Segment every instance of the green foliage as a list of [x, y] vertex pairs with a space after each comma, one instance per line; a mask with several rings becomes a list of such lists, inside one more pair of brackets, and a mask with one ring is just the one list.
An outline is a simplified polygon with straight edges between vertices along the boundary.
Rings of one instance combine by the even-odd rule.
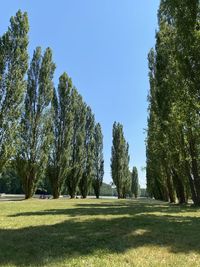
[[131, 187], [131, 191], [134, 195], [136, 199], [137, 198], [139, 194], [139, 185], [138, 176], [138, 172], [136, 167], [133, 167], [132, 174], [131, 172], [132, 182]]
[[126, 194], [130, 193], [131, 181], [131, 177], [129, 169], [129, 156], [128, 151], [129, 147], [124, 137], [123, 130], [123, 126], [119, 123], [114, 122], [113, 127], [113, 143], [112, 147], [111, 166], [111, 172], [113, 181], [117, 188], [118, 194], [118, 198], [126, 198]]
[[103, 149], [103, 137], [102, 133], [101, 126], [98, 122], [95, 126], [94, 133], [94, 167], [93, 165], [94, 170], [94, 174], [92, 184], [96, 197], [97, 198], [99, 198], [101, 188], [103, 180], [104, 172], [104, 168]]
[[[9, 30], [0, 38], [0, 174], [2, 172], [6, 162], [13, 161], [12, 171], [16, 170], [21, 180], [23, 189], [25, 193], [26, 198], [30, 198], [36, 190], [37, 186], [50, 188], [47, 177], [51, 184], [53, 197], [58, 198], [61, 192], [67, 190], [73, 199], [77, 192], [78, 187], [84, 199], [90, 190], [93, 181], [99, 179], [99, 187], [101, 186], [103, 174], [103, 165], [102, 160], [96, 168], [95, 157], [99, 156], [101, 161], [103, 156], [99, 154], [95, 155], [95, 149], [99, 149], [95, 139], [95, 119], [91, 109], [85, 104], [81, 96], [73, 85], [71, 80], [65, 72], [60, 76], [58, 90], [55, 89], [52, 83], [55, 65], [52, 61], [52, 51], [48, 47], [42, 56], [41, 48], [37, 46], [28, 70], [28, 55], [27, 51], [28, 41], [27, 33], [29, 28], [27, 14], [18, 11], [15, 17], [11, 17]], [[8, 175], [2, 177], [8, 177], [9, 181], [6, 185], [10, 191], [8, 184], [13, 179]], [[27, 80], [24, 79], [27, 74]]]
[[82, 98], [75, 88], [72, 89], [70, 108], [72, 113], [73, 119], [72, 135], [72, 139], [70, 143], [71, 149], [71, 155], [69, 163], [70, 169], [67, 175], [66, 184], [69, 193], [72, 199], [73, 198], [74, 198], [76, 194], [80, 180], [82, 176], [84, 171], [85, 153], [84, 145], [85, 143], [85, 139], [86, 131], [85, 133], [86, 125], [86, 106], [82, 99]]
[[94, 130], [95, 124], [95, 120], [90, 107], [86, 107], [86, 116], [85, 133], [84, 148], [85, 152], [84, 159], [84, 167], [82, 176], [79, 183], [79, 189], [81, 194], [83, 198], [86, 198], [91, 187], [92, 181], [95, 174], [94, 171], [94, 166], [95, 154], [94, 156], [95, 150], [94, 152], [95, 146], [95, 139], [94, 134], [95, 128]]
[[139, 192], [139, 196], [142, 197], [148, 197], [148, 193], [146, 189], [147, 188], [140, 188]]
[[10, 25], [7, 31], [4, 35], [0, 37], [0, 172], [1, 172], [6, 163], [15, 153], [17, 142], [17, 133], [19, 129], [19, 119], [21, 112], [22, 105], [25, 88], [25, 76], [28, 66], [28, 54], [27, 50], [28, 42], [28, 33], [29, 27], [27, 14], [23, 13], [19, 10], [14, 17], [11, 17], [10, 21]]
[[100, 188], [100, 192], [99, 196], [117, 196], [117, 190], [115, 188], [111, 188], [113, 187], [109, 184], [105, 184], [107, 183], [102, 182], [102, 184]]
[[[71, 155], [71, 148], [70, 144], [72, 139], [73, 115], [71, 109], [72, 81], [65, 72], [60, 76], [58, 88], [57, 92], [54, 88], [54, 94], [52, 100], [52, 122], [53, 138], [50, 151], [48, 164], [47, 171], [47, 175], [50, 181], [52, 188], [53, 197], [58, 198], [60, 194], [64, 187], [66, 178], [70, 167], [69, 162]], [[58, 97], [57, 95], [58, 91]]]
[[186, 203], [191, 195], [195, 205], [200, 205], [200, 153], [199, 114], [199, 91], [198, 87], [200, 74], [199, 67], [200, 54], [199, 39], [200, 37], [198, 28], [200, 11], [199, 6], [199, 1], [161, 1], [159, 12], [159, 30], [156, 36], [156, 44], [155, 51], [151, 50], [149, 54], [149, 78], [150, 82], [149, 105], [148, 131], [147, 140], [147, 186], [149, 194], [158, 199], [175, 202], [177, 196], [179, 203]]
[[13, 167], [14, 166], [7, 166], [7, 167], [2, 173], [0, 177], [0, 193], [15, 194], [21, 194], [23, 193], [22, 186], [20, 180], [20, 179], [16, 173]]
[[43, 58], [41, 54], [41, 48], [37, 47], [33, 54], [33, 58], [30, 64], [30, 67], [28, 71], [28, 75], [27, 88], [25, 98], [25, 106], [21, 121], [20, 141], [20, 145], [18, 149], [18, 154], [16, 162], [18, 172], [22, 180], [23, 189], [25, 193], [25, 197], [28, 198], [32, 197], [36, 189], [38, 181], [43, 177], [45, 173], [49, 150], [50, 142], [52, 137], [51, 134], [51, 126], [49, 112], [49, 107], [53, 94], [53, 84], [52, 82], [55, 66], [52, 60], [52, 53], [50, 48], [46, 48]]

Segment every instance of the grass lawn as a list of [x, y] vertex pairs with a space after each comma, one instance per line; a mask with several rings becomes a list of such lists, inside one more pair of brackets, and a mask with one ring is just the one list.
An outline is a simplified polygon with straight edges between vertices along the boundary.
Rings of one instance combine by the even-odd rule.
[[200, 266], [200, 210], [186, 206], [182, 207], [175, 205], [171, 205], [156, 201], [144, 200], [97, 200], [91, 199], [85, 200], [79, 199], [71, 200], [67, 199], [53, 200], [43, 200], [36, 199], [25, 201], [4, 201], [0, 202], [0, 266], [53, 266], [51, 267], [74, 266], [122, 267], [129, 266], [188, 266]]

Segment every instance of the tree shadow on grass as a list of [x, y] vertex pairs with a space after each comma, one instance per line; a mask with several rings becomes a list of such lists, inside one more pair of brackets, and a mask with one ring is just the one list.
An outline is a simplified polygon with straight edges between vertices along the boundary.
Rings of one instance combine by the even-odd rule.
[[70, 208], [66, 207], [65, 209], [48, 209], [40, 211], [23, 212], [15, 214], [9, 215], [9, 217], [29, 216], [62, 215], [66, 215], [71, 217], [82, 216], [110, 215], [125, 215], [134, 216], [138, 214], [151, 213], [157, 212], [162, 213], [167, 213], [179, 214], [187, 212], [190, 213], [199, 212], [200, 210], [199, 208], [188, 206], [190, 205], [183, 205], [171, 204], [159, 202], [149, 202], [145, 201], [141, 202], [137, 201], [125, 201], [121, 202], [119, 201], [114, 203], [110, 202], [99, 203], [77, 203], [79, 204], [74, 203], [74, 208]]
[[[199, 234], [200, 224], [200, 219], [195, 217], [186, 216], [162, 215], [144, 213], [144, 209], [140, 207], [140, 214], [139, 207], [134, 209], [131, 204], [130, 206], [124, 204], [121, 208], [110, 207], [106, 204], [100, 208], [91, 207], [89, 204], [81, 204], [77, 205], [85, 208], [66, 209], [66, 215], [70, 216], [63, 222], [52, 225], [46, 225], [30, 227], [18, 229], [0, 229], [0, 265], [13, 264], [19, 266], [42, 266], [49, 262], [55, 262], [64, 259], [76, 258], [80, 256], [85, 256], [93, 254], [103, 250], [106, 253], [123, 253], [128, 250], [144, 246], [160, 246], [165, 247], [173, 253], [179, 253], [200, 252]], [[94, 209], [98, 215], [104, 214], [105, 218], [95, 218], [97, 217], [84, 218], [84, 215], [94, 214]], [[47, 214], [65, 214], [63, 209], [59, 210], [47, 210]], [[115, 215], [124, 215], [120, 217], [106, 218], [106, 214]], [[23, 213], [24, 219], [31, 214], [29, 213]], [[46, 214], [45, 212], [37, 213], [33, 215], [42, 215]], [[149, 213], [152, 210], [148, 208]]]

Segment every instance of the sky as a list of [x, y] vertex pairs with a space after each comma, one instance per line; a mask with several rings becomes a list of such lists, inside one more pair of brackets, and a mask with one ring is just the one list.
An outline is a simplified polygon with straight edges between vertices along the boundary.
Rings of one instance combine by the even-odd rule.
[[7, 0], [1, 2], [0, 35], [6, 31], [9, 24], [9, 19], [20, 9], [28, 13], [30, 27], [29, 36], [29, 54], [31, 59], [35, 46], [41, 46], [43, 50], [47, 47], [51, 47], [53, 51], [53, 57], [56, 67], [54, 82], [57, 86], [59, 77], [65, 70], [72, 79], [73, 83], [95, 114], [96, 121], [101, 123], [104, 139], [104, 151], [105, 169], [104, 182], [111, 182], [110, 162], [112, 139], [112, 128], [114, 121], [122, 123], [124, 127], [124, 135], [129, 144], [130, 162], [130, 170], [134, 165], [138, 169], [140, 185], [146, 188], [146, 183], [144, 167], [146, 163], [145, 148], [145, 130], [147, 126], [147, 97], [149, 89], [147, 56], [149, 51], [155, 44], [155, 34], [157, 27], [157, 12], [159, 4], [159, 0], [45, 0]]

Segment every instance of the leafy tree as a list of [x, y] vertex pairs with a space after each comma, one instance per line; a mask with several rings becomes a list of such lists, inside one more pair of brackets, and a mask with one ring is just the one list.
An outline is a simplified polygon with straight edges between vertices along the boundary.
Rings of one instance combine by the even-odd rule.
[[[150, 80], [150, 87], [151, 85], [149, 100], [150, 104], [149, 107], [150, 113], [148, 121], [147, 149], [147, 185], [149, 193], [153, 195], [157, 199], [169, 201], [168, 200], [169, 197], [168, 190], [174, 201], [173, 187], [171, 187], [172, 193], [168, 187], [167, 179], [171, 179], [170, 176], [166, 175], [165, 171], [169, 168], [171, 173], [171, 166], [167, 165], [169, 162], [168, 157], [169, 159], [170, 153], [166, 154], [167, 150], [163, 148], [168, 145], [166, 135], [167, 129], [166, 125], [167, 117], [169, 113], [169, 97], [166, 90], [167, 86], [162, 79], [166, 64], [166, 59], [163, 58], [163, 52], [155, 56], [155, 52], [151, 49], [149, 56], [149, 66], [150, 72], [149, 76]], [[155, 85], [160, 84], [165, 88], [161, 90], [162, 89]], [[161, 48], [157, 46], [157, 51]], [[159, 82], [155, 80], [159, 78]], [[165, 98], [165, 102], [161, 101]], [[165, 55], [168, 55], [168, 50]], [[162, 55], [162, 58], [158, 58]]]
[[175, 197], [177, 197], [180, 203], [186, 203], [191, 194], [191, 196], [195, 205], [200, 205], [200, 153], [199, 114], [199, 86], [198, 88], [200, 74], [199, 67], [200, 54], [199, 45], [199, 1], [178, 1], [162, 0], [160, 4], [159, 13], [159, 30], [156, 36], [156, 44], [155, 51], [151, 51], [149, 56], [150, 78], [149, 115], [148, 124], [147, 147], [147, 187], [150, 194], [156, 198], [175, 202]]
[[139, 193], [139, 185], [138, 176], [138, 172], [136, 167], [133, 167], [132, 174], [132, 182], [131, 187], [131, 191], [134, 195], [136, 199], [137, 198]]
[[67, 189], [71, 198], [74, 198], [76, 194], [80, 180], [83, 174], [84, 170], [84, 163], [85, 149], [84, 149], [86, 121], [86, 106], [82, 99], [82, 97], [80, 96], [75, 88], [73, 88], [72, 91], [70, 108], [73, 115], [72, 139], [70, 144], [71, 148], [71, 155], [69, 164], [70, 168], [70, 169], [67, 175], [66, 183]]
[[94, 175], [92, 183], [92, 185], [97, 199], [100, 195], [100, 190], [102, 185], [104, 173], [104, 168], [103, 149], [103, 137], [102, 133], [101, 126], [98, 122], [95, 126], [94, 133]]
[[130, 158], [129, 153], [128, 149], [129, 151], [129, 145], [127, 142], [126, 147], [126, 151], [124, 157], [124, 164], [123, 169], [124, 169], [123, 173], [124, 177], [123, 178], [122, 195], [123, 198], [126, 198], [126, 195], [130, 193], [131, 187], [131, 174], [129, 168], [129, 164]]
[[115, 188], [111, 188], [113, 187], [109, 184], [105, 184], [107, 183], [102, 182], [102, 184], [100, 188], [100, 195], [103, 196], [117, 196], [117, 192]]
[[41, 48], [38, 46], [34, 52], [28, 73], [28, 78], [25, 99], [25, 106], [21, 121], [20, 144], [17, 160], [17, 170], [22, 180], [23, 190], [24, 190], [26, 199], [31, 198], [36, 189], [38, 181], [44, 176], [49, 152], [50, 141], [52, 137], [51, 132], [51, 126], [49, 112], [49, 108], [53, 93], [53, 82], [52, 82], [55, 65], [52, 61], [52, 53], [50, 48], [47, 48], [43, 56], [41, 54]]
[[15, 154], [17, 138], [17, 134], [19, 125], [19, 118], [21, 114], [21, 110], [25, 88], [25, 76], [28, 66], [28, 54], [27, 50], [28, 42], [28, 33], [29, 27], [27, 14], [23, 13], [19, 10], [14, 17], [11, 17], [10, 22], [10, 26], [7, 31], [0, 39], [0, 172], [2, 172], [2, 169], [7, 161]]
[[118, 198], [125, 198], [127, 193], [130, 193], [131, 179], [129, 168], [129, 157], [128, 150], [129, 146], [124, 137], [123, 130], [123, 126], [119, 123], [114, 122], [113, 127], [113, 143], [112, 147], [111, 166], [111, 172], [113, 181], [117, 188], [118, 196]]
[[5, 169], [4, 167], [4, 169], [0, 176], [0, 193], [15, 194], [22, 194], [23, 192], [19, 177], [18, 176], [13, 165], [13, 162], [11, 162], [8, 166], [8, 163]]
[[79, 189], [81, 194], [83, 198], [86, 198], [91, 187], [92, 182], [94, 175], [94, 141], [95, 143], [94, 136], [94, 132], [95, 120], [90, 107], [86, 107], [86, 117], [85, 132], [84, 151], [85, 149], [84, 162], [84, 168], [82, 176], [79, 183]]
[[71, 111], [71, 104], [72, 84], [71, 80], [65, 72], [59, 77], [58, 93], [58, 97], [55, 88], [54, 91], [54, 95], [52, 101], [52, 120], [53, 136], [53, 140], [49, 157], [49, 161], [47, 171], [47, 175], [50, 181], [52, 188], [52, 193], [54, 198], [59, 198], [60, 194], [63, 189], [69, 168], [70, 168], [69, 163], [71, 155], [71, 147], [70, 145], [72, 137], [72, 133], [73, 121], [72, 122], [73, 115]]

